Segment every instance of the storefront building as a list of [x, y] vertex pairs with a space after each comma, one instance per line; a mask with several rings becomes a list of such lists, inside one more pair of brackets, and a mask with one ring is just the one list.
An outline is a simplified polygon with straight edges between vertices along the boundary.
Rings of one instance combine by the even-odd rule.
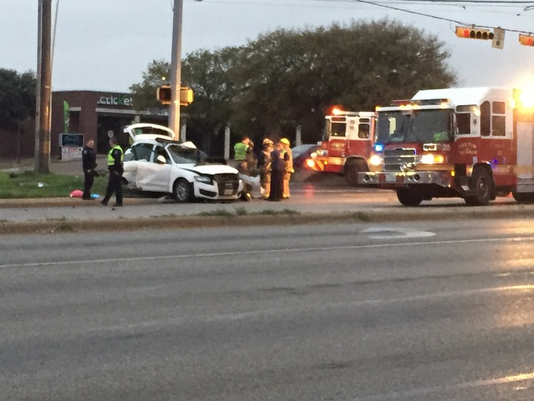
[[51, 157], [61, 157], [63, 143], [59, 140], [66, 136], [61, 134], [78, 134], [82, 145], [91, 138], [95, 141], [95, 149], [97, 153], [107, 153], [109, 149], [109, 136], [116, 136], [119, 140], [119, 144], [124, 148], [129, 147], [130, 138], [122, 131], [125, 126], [138, 122], [146, 122], [167, 125], [168, 121], [168, 110], [142, 111], [136, 111], [133, 106], [133, 102], [130, 94], [120, 93], [89, 91], [60, 91], [52, 93]]

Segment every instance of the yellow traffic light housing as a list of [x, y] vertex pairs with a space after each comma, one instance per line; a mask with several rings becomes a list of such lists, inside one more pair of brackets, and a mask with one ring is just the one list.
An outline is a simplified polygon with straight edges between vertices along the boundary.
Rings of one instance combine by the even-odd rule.
[[[168, 85], [163, 85], [158, 87], [156, 93], [156, 97], [159, 102], [164, 105], [169, 105], [172, 101], [172, 88]], [[180, 97], [179, 101], [181, 106], [186, 106], [193, 102], [194, 95], [193, 90], [188, 87], [180, 87]]]
[[523, 34], [519, 34], [519, 41], [521, 45], [528, 46], [534, 46], [534, 36], [530, 35]]
[[193, 102], [193, 98], [194, 98], [193, 94], [193, 90], [188, 87], [181, 87], [180, 90], [180, 105], [186, 106]]
[[494, 33], [489, 30], [485, 29], [480, 29], [472, 27], [460, 27], [456, 26], [456, 36], [463, 38], [473, 39], [488, 40], [494, 40]]
[[172, 93], [171, 89], [169, 85], [163, 85], [159, 87], [158, 87], [156, 91], [156, 97], [159, 102], [164, 105], [167, 105], [171, 103], [172, 99]]

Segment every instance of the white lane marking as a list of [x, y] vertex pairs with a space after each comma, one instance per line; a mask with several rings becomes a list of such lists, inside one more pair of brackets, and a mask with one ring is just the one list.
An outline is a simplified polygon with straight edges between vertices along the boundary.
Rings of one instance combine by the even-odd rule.
[[[374, 249], [413, 246], [444, 245], [450, 245], [471, 243], [506, 242], [529, 242], [534, 241], [534, 237], [514, 237], [510, 238], [489, 238], [448, 240], [417, 242], [387, 243], [379, 244], [357, 245], [335, 246], [308, 248], [285, 248], [254, 250], [248, 250], [246, 254], [253, 255], [279, 253], [285, 252], [290, 253], [314, 252], [346, 250]], [[101, 263], [126, 262], [152, 260], [203, 258], [234, 256], [243, 255], [243, 251], [234, 251], [232, 252], [223, 252], [164, 255], [157, 255], [134, 257], [97, 259], [91, 260], [84, 259], [80, 260], [41, 262], [13, 264], [0, 264], [0, 269], [11, 268], [30, 267], [79, 264], [80, 263], [88, 264]]]
[[404, 398], [411, 399], [415, 396], [428, 395], [435, 393], [439, 393], [483, 387], [521, 382], [534, 379], [534, 372], [530, 373], [525, 373], [498, 378], [478, 380], [474, 381], [448, 385], [429, 387], [405, 391], [393, 392], [370, 396], [353, 398], [352, 401], [383, 401], [392, 399], [397, 400]]
[[394, 239], [421, 238], [435, 236], [436, 233], [427, 231], [423, 231], [415, 229], [405, 228], [398, 228], [376, 227], [372, 227], [361, 232], [366, 234], [369, 233], [369, 238], [376, 239]]

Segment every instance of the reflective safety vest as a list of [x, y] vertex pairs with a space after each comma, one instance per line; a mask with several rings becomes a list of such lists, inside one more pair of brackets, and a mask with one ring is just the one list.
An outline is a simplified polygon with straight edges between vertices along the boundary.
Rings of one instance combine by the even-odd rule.
[[244, 142], [240, 142], [234, 145], [234, 159], [237, 160], [245, 160], [248, 147], [249, 146], [243, 143]]
[[115, 149], [120, 151], [121, 157], [120, 161], [122, 162], [123, 160], [123, 156], [124, 154], [122, 148], [118, 145], [113, 146], [108, 153], [108, 158], [107, 156], [108, 162], [108, 166], [112, 166], [115, 165], [115, 160], [112, 155], [112, 154]]

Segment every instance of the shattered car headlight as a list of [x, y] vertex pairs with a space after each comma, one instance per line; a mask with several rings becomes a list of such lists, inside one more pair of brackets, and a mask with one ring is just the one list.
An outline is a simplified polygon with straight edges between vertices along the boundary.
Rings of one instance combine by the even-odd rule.
[[207, 184], [212, 184], [213, 182], [212, 177], [204, 175], [199, 175], [194, 177], [195, 179], [195, 181]]

